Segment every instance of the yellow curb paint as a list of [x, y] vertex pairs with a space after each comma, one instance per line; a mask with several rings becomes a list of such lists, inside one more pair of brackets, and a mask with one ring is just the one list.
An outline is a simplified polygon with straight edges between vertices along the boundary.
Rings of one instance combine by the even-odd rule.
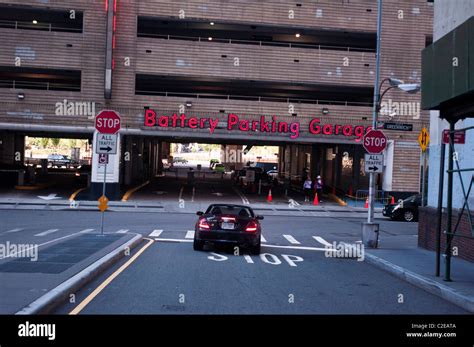
[[129, 189], [124, 195], [121, 200], [123, 202], [129, 201], [128, 200], [132, 194], [150, 183], [150, 181], [146, 181], [146, 182], [136, 187]]
[[84, 188], [81, 188], [72, 193], [70, 197], [69, 196], [69, 201], [74, 201], [77, 195], [82, 191], [88, 188], [86, 187], [82, 187]]

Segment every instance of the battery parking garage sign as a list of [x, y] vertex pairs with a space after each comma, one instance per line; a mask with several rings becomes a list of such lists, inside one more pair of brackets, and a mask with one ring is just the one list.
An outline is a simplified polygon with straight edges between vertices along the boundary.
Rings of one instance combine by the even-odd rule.
[[[225, 129], [231, 131], [252, 132], [276, 134], [286, 134], [292, 139], [297, 139], [300, 135], [300, 122], [290, 122], [278, 120], [277, 116], [266, 117], [262, 115], [257, 119], [250, 119], [231, 113], [227, 117]], [[223, 125], [218, 123], [223, 121], [219, 118], [190, 116], [185, 114], [159, 115], [152, 109], [145, 110], [144, 127], [177, 128], [202, 129], [208, 129], [212, 136], [217, 128]], [[348, 137], [355, 137], [356, 142], [362, 141], [364, 134], [372, 128], [370, 126], [346, 124], [322, 123], [320, 118], [313, 118], [310, 122], [307, 130], [310, 134], [315, 135], [332, 136], [336, 135]]]

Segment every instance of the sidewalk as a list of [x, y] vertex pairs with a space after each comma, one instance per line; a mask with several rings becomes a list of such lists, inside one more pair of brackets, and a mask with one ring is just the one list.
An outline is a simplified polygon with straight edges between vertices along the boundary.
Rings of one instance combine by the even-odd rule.
[[399, 239], [384, 237], [378, 249], [370, 249], [366, 248], [365, 260], [369, 263], [402, 279], [410, 283], [459, 306], [470, 312], [474, 312], [474, 264], [465, 260], [459, 258], [453, 257], [451, 263], [451, 282], [443, 281], [445, 268], [444, 263], [444, 257], [441, 258], [441, 266], [440, 277], [435, 276], [436, 253], [428, 250], [417, 247], [417, 237], [405, 238], [402, 244]]
[[[124, 249], [135, 247], [142, 239], [141, 235], [131, 234], [107, 234], [103, 236], [93, 233], [78, 233], [67, 236], [63, 240], [46, 245], [38, 247], [35, 257], [35, 248], [31, 248], [30, 254], [23, 254], [22, 258], [16, 257], [14, 252], [10, 258], [4, 258], [0, 260], [0, 270], [2, 278], [2, 284], [0, 304], [0, 314], [30, 314], [47, 313], [56, 305], [65, 301], [78, 289], [121, 258], [125, 256]], [[29, 259], [24, 255], [30, 255]]]

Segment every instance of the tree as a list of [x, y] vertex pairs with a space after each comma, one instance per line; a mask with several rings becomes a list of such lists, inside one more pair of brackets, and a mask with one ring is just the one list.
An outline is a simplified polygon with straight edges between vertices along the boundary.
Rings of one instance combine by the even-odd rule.
[[58, 147], [61, 139], [59, 138], [51, 138], [51, 142], [54, 147]]
[[46, 148], [48, 146], [49, 142], [50, 139], [48, 138], [42, 138], [41, 137], [40, 142], [42, 148]]

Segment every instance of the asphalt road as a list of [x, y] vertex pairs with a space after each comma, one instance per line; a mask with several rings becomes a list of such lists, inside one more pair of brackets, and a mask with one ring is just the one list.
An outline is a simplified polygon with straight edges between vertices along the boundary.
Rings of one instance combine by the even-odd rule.
[[[174, 314], [246, 314], [344, 314], [348, 313], [431, 314], [464, 313], [462, 309], [356, 259], [326, 257], [324, 243], [342, 242], [353, 243], [360, 239], [360, 219], [267, 216], [263, 222], [263, 235], [265, 239], [260, 256], [248, 256], [243, 249], [238, 256], [229, 248], [209, 248], [203, 252], [193, 252], [191, 240], [195, 216], [187, 214], [143, 213], [106, 213], [106, 232], [114, 233], [133, 232], [152, 236], [133, 252], [141, 253], [79, 312], [84, 314], [143, 313]], [[100, 213], [79, 211], [0, 211], [0, 242], [47, 243], [63, 236], [82, 231], [97, 232], [100, 220]], [[416, 234], [416, 224], [381, 220], [381, 238], [402, 242]], [[68, 313], [108, 277], [133, 257], [133, 254], [76, 293], [76, 304], [66, 303], [55, 313]], [[140, 250], [151, 242], [145, 250]]]

